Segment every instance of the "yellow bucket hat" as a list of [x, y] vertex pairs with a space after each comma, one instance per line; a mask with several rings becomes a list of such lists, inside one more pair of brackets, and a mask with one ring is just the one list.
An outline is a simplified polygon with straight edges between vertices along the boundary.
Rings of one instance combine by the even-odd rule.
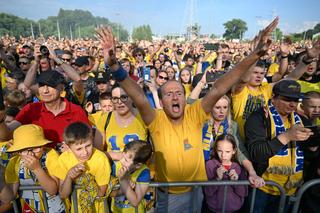
[[12, 141], [13, 145], [9, 148], [8, 148], [7, 152], [13, 152], [29, 148], [42, 146], [52, 142], [52, 141], [47, 140], [44, 135], [43, 130], [40, 126], [33, 124], [29, 124], [27, 125], [23, 125], [14, 130], [13, 135], [13, 139]]

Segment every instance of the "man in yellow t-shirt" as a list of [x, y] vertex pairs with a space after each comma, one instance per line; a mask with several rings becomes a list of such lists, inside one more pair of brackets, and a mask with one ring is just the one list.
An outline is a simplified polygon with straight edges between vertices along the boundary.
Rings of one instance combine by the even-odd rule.
[[[174, 80], [170, 80], [161, 87], [159, 91], [159, 95], [163, 110], [156, 110], [151, 107], [141, 88], [133, 81], [128, 77], [127, 73], [118, 63], [114, 55], [110, 54], [115, 46], [112, 33], [110, 28], [100, 28], [97, 32], [99, 38], [104, 48], [104, 54], [105, 61], [111, 69], [113, 76], [119, 83], [133, 101], [140, 113], [143, 120], [149, 129], [152, 139], [154, 147], [156, 173], [155, 177], [156, 181], [168, 182], [175, 181], [196, 181], [207, 180], [205, 169], [203, 152], [202, 147], [202, 127], [209, 115], [214, 105], [233, 85], [237, 83], [242, 75], [263, 55], [270, 44], [262, 40], [255, 51], [230, 71], [215, 82], [214, 89], [210, 90], [204, 98], [192, 105], [187, 106], [183, 86], [178, 82]], [[201, 209], [202, 201], [202, 194], [201, 190], [195, 190], [191, 193], [190, 188], [170, 188], [168, 194], [162, 192], [161, 189], [157, 190], [157, 201], [156, 212], [191, 212], [196, 209]], [[269, 35], [277, 25], [278, 19], [275, 19], [269, 27], [262, 31], [262, 37]], [[198, 200], [192, 200], [193, 197]]]
[[272, 85], [266, 82], [262, 82], [264, 78], [266, 71], [262, 66], [258, 66], [256, 65], [253, 69], [248, 81], [243, 81], [234, 87], [232, 91], [232, 101], [233, 119], [238, 123], [240, 136], [244, 139], [244, 124], [246, 120], [250, 115], [254, 111], [266, 105], [268, 101], [271, 97], [272, 91]]

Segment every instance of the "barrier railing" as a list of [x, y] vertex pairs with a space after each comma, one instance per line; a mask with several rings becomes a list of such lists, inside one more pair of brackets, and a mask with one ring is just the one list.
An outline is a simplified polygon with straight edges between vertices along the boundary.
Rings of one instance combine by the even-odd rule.
[[315, 179], [304, 183], [300, 189], [299, 189], [295, 195], [295, 196], [290, 197], [290, 201], [293, 202], [294, 202], [294, 207], [293, 205], [292, 213], [297, 213], [299, 209], [299, 205], [303, 194], [311, 187], [315, 185], [319, 185], [320, 183], [320, 179]]
[[[206, 181], [204, 182], [175, 182], [165, 183], [155, 182], [151, 182], [149, 186], [154, 188], [160, 187], [168, 189], [168, 187], [190, 187], [195, 188], [193, 187], [208, 186], [224, 186], [224, 190], [223, 207], [222, 212], [225, 212], [225, 210], [227, 199], [227, 194], [228, 186], [245, 185], [251, 186], [249, 181]], [[272, 181], [267, 181], [265, 184], [274, 186], [278, 188], [280, 192], [280, 202], [279, 204], [278, 213], [282, 213], [284, 209], [285, 201], [286, 198], [285, 191], [280, 185]], [[78, 185], [73, 191], [71, 197], [75, 213], [78, 213], [78, 207], [77, 194], [76, 189], [80, 188]], [[41, 186], [33, 185], [28, 186], [21, 186], [18, 190], [41, 190], [43, 191]], [[250, 203], [250, 213], [254, 212], [254, 202], [255, 200], [256, 188], [253, 188], [252, 197]], [[43, 200], [45, 212], [49, 212], [48, 209], [47, 199], [46, 196], [43, 196]], [[109, 209], [107, 199], [104, 199], [104, 207], [107, 212], [109, 212]], [[13, 201], [13, 205], [15, 213], [19, 213], [17, 204]], [[201, 212], [201, 210], [195, 208], [196, 205], [193, 205], [193, 212]], [[193, 195], [193, 203], [195, 203], [195, 198]], [[115, 188], [119, 188], [119, 186], [115, 186]], [[165, 190], [167, 194], [169, 190]], [[136, 212], [138, 212], [137, 209], [136, 207]]]

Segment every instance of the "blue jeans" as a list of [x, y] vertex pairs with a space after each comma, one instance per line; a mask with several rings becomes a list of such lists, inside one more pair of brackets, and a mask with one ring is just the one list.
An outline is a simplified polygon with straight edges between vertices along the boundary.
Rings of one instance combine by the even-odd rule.
[[179, 194], [167, 194], [158, 189], [157, 190], [157, 199], [156, 204], [155, 213], [172, 213], [170, 212], [177, 213], [189, 213], [198, 212], [200, 213], [201, 211], [203, 196], [202, 188], [200, 187], [195, 188], [195, 189], [185, 193]]
[[[253, 211], [255, 213], [264, 213], [277, 212], [280, 204], [280, 196], [268, 194], [258, 189], [257, 188], [255, 199]], [[284, 207], [284, 211], [282, 212], [289, 212], [290, 206], [291, 208], [289, 201], [289, 196], [286, 196], [285, 206]], [[249, 201], [251, 201], [252, 196], [252, 192], [251, 190], [249, 197]]]

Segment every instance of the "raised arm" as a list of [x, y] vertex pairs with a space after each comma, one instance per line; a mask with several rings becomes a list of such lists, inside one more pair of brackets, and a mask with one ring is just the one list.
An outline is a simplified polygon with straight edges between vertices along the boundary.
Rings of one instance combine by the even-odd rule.
[[216, 102], [225, 94], [230, 90], [232, 86], [236, 84], [240, 79], [259, 58], [265, 54], [271, 44], [271, 40], [268, 38], [277, 25], [279, 20], [278, 16], [277, 18], [272, 21], [270, 25], [265, 28], [261, 33], [260, 39], [258, 44], [255, 50], [247, 57], [236, 65], [231, 71], [227, 73], [219, 79], [214, 83], [213, 87], [202, 100], [202, 106], [205, 112], [209, 113]]
[[131, 98], [138, 109], [146, 125], [149, 125], [155, 117], [155, 110], [151, 106], [148, 101], [143, 91], [137, 83], [130, 78], [129, 78], [127, 73], [122, 67], [117, 60], [115, 54], [115, 41], [112, 32], [111, 28], [102, 27], [97, 29], [97, 37], [100, 41], [103, 47], [105, 63], [109, 66], [112, 72], [114, 78], [119, 82], [121, 86], [126, 92], [130, 98]]
[[309, 64], [313, 62], [313, 60], [319, 56], [320, 54], [320, 39], [318, 39], [314, 44], [312, 48], [308, 49], [308, 47], [306, 50], [306, 54], [299, 63], [297, 67], [289, 74], [288, 74], [287, 78], [295, 80], [297, 80], [307, 71], [308, 67]]

